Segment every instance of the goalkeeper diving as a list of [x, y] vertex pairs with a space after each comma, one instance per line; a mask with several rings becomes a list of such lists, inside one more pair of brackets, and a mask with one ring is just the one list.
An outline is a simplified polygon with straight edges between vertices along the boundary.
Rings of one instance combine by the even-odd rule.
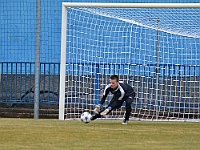
[[[122, 124], [128, 124], [130, 113], [131, 115], [131, 105], [135, 95], [134, 89], [128, 84], [124, 83], [119, 81], [119, 77], [116, 75], [112, 75], [110, 78], [110, 84], [107, 85], [104, 90], [103, 95], [101, 99], [99, 104], [95, 106], [94, 112], [95, 114], [96, 115], [92, 116], [91, 120], [94, 120], [98, 118], [105, 117], [105, 115], [109, 114], [112, 110], [120, 108], [125, 101], [126, 105], [126, 108], [125, 117]], [[104, 103], [109, 93], [110, 91], [113, 95], [113, 96], [105, 110], [101, 110], [102, 107], [101, 107]]]

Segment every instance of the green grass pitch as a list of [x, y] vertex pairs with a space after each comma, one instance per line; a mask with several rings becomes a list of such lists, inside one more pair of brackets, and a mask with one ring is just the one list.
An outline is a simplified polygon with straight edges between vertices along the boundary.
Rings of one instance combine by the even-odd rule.
[[156, 122], [134, 121], [130, 121], [128, 125], [122, 125], [120, 120], [98, 120], [85, 124], [80, 121], [63, 121], [48, 119], [16, 119], [0, 118], [0, 149], [3, 150], [63, 150], [163, 150], [171, 149], [186, 150], [200, 150], [200, 123], [178, 122]]

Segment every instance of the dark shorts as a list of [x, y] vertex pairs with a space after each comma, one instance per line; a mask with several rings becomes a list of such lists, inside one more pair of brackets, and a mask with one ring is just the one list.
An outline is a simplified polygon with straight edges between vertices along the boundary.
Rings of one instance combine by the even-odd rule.
[[111, 110], [116, 109], [117, 109], [121, 107], [125, 101], [127, 105], [128, 103], [130, 106], [132, 102], [134, 97], [133, 98], [134, 94], [133, 96], [129, 96], [124, 98], [121, 100], [116, 99], [113, 97], [108, 105], [108, 107], [111, 107], [113, 109]]
[[108, 108], [111, 107], [111, 110], [120, 108], [122, 105], [124, 101], [122, 100], [120, 100], [112, 99], [108, 105]]

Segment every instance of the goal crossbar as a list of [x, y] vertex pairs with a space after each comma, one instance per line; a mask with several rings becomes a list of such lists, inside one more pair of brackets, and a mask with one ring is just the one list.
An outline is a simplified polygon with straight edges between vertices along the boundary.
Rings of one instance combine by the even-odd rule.
[[65, 7], [88, 7], [105, 8], [200, 8], [200, 3], [82, 3], [68, 2], [64, 2], [61, 4]]

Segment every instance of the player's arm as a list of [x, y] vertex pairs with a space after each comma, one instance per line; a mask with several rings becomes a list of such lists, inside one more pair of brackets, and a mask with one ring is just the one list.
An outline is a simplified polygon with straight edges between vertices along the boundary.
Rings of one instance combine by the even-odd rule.
[[101, 112], [100, 111], [101, 106], [103, 105], [107, 97], [110, 90], [108, 89], [110, 89], [110, 85], [107, 85], [104, 90], [103, 95], [101, 99], [99, 104], [95, 106], [94, 112], [97, 113]]
[[101, 99], [100, 104], [103, 105], [110, 91], [110, 84], [106, 86], [104, 90], [103, 95]]

